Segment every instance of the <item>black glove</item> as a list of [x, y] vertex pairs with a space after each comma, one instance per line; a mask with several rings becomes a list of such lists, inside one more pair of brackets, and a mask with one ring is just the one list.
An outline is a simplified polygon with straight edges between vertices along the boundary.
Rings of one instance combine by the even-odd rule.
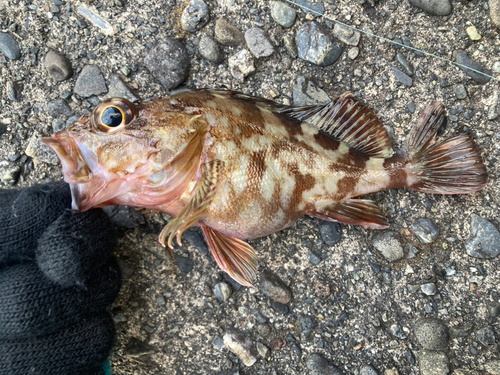
[[96, 373], [110, 354], [116, 335], [112, 318], [106, 310], [116, 297], [120, 289], [121, 277], [116, 260], [112, 255], [114, 240], [113, 227], [103, 210], [97, 209], [82, 213], [74, 213], [69, 210], [71, 199], [69, 186], [62, 182], [17, 190], [0, 190], [0, 375], [28, 374], [59, 375], [87, 375]]

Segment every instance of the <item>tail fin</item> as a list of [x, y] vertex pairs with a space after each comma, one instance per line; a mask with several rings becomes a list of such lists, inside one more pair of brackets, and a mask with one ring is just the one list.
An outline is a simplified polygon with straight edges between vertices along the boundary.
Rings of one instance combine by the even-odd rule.
[[471, 136], [467, 134], [460, 134], [444, 140], [436, 141], [436, 136], [445, 121], [445, 111], [442, 102], [436, 101], [428, 106], [419, 117], [409, 136], [406, 151], [409, 161], [406, 169], [409, 174], [408, 179], [410, 188], [426, 193], [443, 194], [463, 194], [475, 192], [483, 188], [486, 184], [488, 175], [480, 153]]

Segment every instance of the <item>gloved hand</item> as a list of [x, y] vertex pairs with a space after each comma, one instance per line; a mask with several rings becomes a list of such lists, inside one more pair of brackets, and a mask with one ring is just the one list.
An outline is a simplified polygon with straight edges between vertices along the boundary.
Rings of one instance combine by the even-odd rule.
[[69, 187], [66, 183], [60, 182], [17, 190], [0, 190], [0, 375], [29, 374], [58, 375], [88, 375], [97, 373], [110, 353], [116, 336], [112, 318], [106, 310], [116, 297], [120, 289], [121, 277], [116, 260], [113, 256], [114, 234], [110, 221], [102, 210], [97, 209], [82, 213], [70, 212], [71, 199]]

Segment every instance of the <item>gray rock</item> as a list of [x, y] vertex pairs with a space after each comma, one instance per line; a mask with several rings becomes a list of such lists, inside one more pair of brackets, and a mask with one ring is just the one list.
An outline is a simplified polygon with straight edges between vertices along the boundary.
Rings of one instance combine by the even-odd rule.
[[100, 97], [102, 101], [112, 98], [123, 98], [133, 102], [139, 101], [139, 97], [134, 94], [132, 90], [122, 79], [118, 74], [112, 74], [109, 85], [109, 92], [105, 95]]
[[389, 329], [392, 335], [397, 338], [402, 339], [406, 339], [407, 337], [406, 333], [405, 332], [399, 323], [395, 323], [390, 325]]
[[261, 357], [265, 359], [269, 359], [270, 357], [270, 351], [268, 347], [263, 344], [259, 342], [256, 343], [256, 348]]
[[482, 259], [490, 259], [494, 258], [500, 254], [500, 233], [492, 223], [474, 214], [471, 217], [471, 234], [466, 243], [466, 250], [468, 255], [474, 257]]
[[22, 83], [22, 82], [17, 81], [17, 82], [10, 81], [8, 82], [7, 83], [7, 93], [10, 100], [17, 102], [21, 101], [22, 97], [22, 92], [24, 87]]
[[369, 365], [364, 365], [360, 370], [359, 375], [379, 375], [377, 371], [371, 366]]
[[310, 316], [299, 316], [299, 323], [301, 330], [301, 334], [304, 339], [306, 339], [312, 332], [312, 331], [316, 326], [316, 324], [314, 318]]
[[0, 179], [3, 184], [10, 186], [12, 186], [16, 184], [19, 178], [21, 171], [21, 166], [11, 163], [7, 161], [0, 161]]
[[448, 375], [450, 370], [449, 367], [449, 361], [445, 353], [441, 352], [437, 352], [431, 351], [423, 350], [418, 353], [418, 357], [420, 372], [421, 375]]
[[462, 84], [458, 84], [460, 85], [456, 85], [454, 89], [456, 97], [459, 99], [465, 99], [468, 97], [466, 89], [464, 85]]
[[373, 245], [384, 257], [387, 261], [392, 262], [402, 259], [404, 256], [404, 251], [402, 246], [400, 242], [399, 235], [395, 232], [389, 231], [384, 232], [379, 232], [375, 234], [372, 241]]
[[290, 289], [279, 277], [268, 270], [266, 270], [261, 273], [260, 288], [261, 292], [272, 300], [284, 304], [288, 304], [292, 298], [292, 294]]
[[429, 219], [425, 218], [418, 218], [415, 222], [411, 224], [412, 231], [421, 243], [431, 243], [435, 241], [439, 236], [439, 230], [435, 223]]
[[493, 120], [494, 120], [499, 116], [500, 112], [500, 101], [499, 99], [500, 95], [500, 91], [496, 90], [494, 90], [490, 100], [490, 105], [488, 111], [488, 120], [492, 121]]
[[175, 260], [178, 267], [181, 272], [187, 273], [191, 272], [194, 268], [194, 264], [193, 260], [188, 257], [181, 256], [176, 254], [175, 256]]
[[408, 61], [405, 56], [401, 53], [397, 53], [396, 58], [403, 68], [405, 73], [410, 76], [414, 75], [414, 71], [413, 67]]
[[500, 360], [491, 360], [487, 362], [486, 361], [484, 368], [490, 375], [500, 375]]
[[310, 372], [308, 373], [311, 375], [343, 375], [343, 372], [336, 367], [321, 355], [316, 353], [313, 353], [306, 358], [306, 365]]
[[448, 344], [449, 336], [447, 328], [442, 321], [437, 319], [431, 318], [420, 318], [415, 324], [413, 328], [414, 333], [417, 340], [421, 346], [425, 350], [446, 350]]
[[450, 329], [450, 333], [452, 337], [466, 337], [470, 336], [474, 329], [474, 324], [473, 324], [469, 322], [468, 323], [464, 323], [460, 325], [456, 326], [452, 326]]
[[274, 51], [273, 47], [262, 29], [257, 27], [248, 29], [245, 33], [245, 38], [247, 45], [249, 49], [256, 58], [266, 57], [271, 55]]
[[340, 227], [339, 223], [327, 221], [322, 221], [320, 225], [320, 234], [322, 238], [326, 245], [332, 246], [339, 242], [341, 238], [342, 234], [341, 225]]
[[294, 106], [303, 106], [321, 104], [330, 101], [330, 99], [324, 90], [318, 87], [316, 83], [312, 80], [304, 76], [299, 76], [293, 88], [293, 102]]
[[125, 228], [134, 228], [145, 223], [145, 221], [142, 212], [134, 207], [126, 206], [107, 206], [103, 208], [103, 209], [110, 219], [113, 224], [118, 227]]
[[233, 46], [242, 45], [245, 41], [243, 33], [235, 26], [229, 22], [225, 18], [221, 18], [216, 21], [215, 28], [215, 38], [218, 43], [224, 45], [229, 46]]
[[420, 286], [421, 291], [425, 294], [429, 296], [432, 296], [436, 294], [437, 290], [436, 285], [433, 283], [425, 283]]
[[411, 78], [406, 74], [397, 68], [396, 67], [392, 67], [393, 72], [397, 80], [404, 85], [408, 87], [411, 87], [413, 82]]
[[49, 75], [57, 81], [63, 81], [71, 77], [73, 73], [73, 69], [69, 60], [65, 55], [60, 53], [53, 50], [51, 50], [45, 55], [44, 66], [47, 71], [48, 71]]
[[353, 29], [343, 25], [336, 23], [335, 24], [332, 32], [334, 36], [342, 42], [352, 46], [356, 46], [359, 44], [360, 38], [360, 32], [353, 30]]
[[317, 17], [324, 14], [325, 10], [324, 4], [321, 2], [315, 2], [307, 0], [295, 0], [295, 3], [300, 7], [307, 13], [309, 13], [316, 17]]
[[253, 58], [251, 54], [248, 50], [244, 49], [235, 55], [231, 56], [228, 61], [230, 72], [233, 77], [237, 79], [241, 82], [244, 82], [245, 77], [246, 77], [255, 71], [255, 68]]
[[292, 26], [294, 22], [296, 17], [296, 13], [295, 9], [281, 2], [277, 1], [273, 1], [271, 5], [271, 14], [274, 20], [279, 24], [285, 28], [288, 28]]
[[414, 101], [413, 100], [407, 103], [407, 107], [409, 111], [409, 112], [413, 114], [414, 113], [416, 108], [415, 105]]
[[55, 165], [59, 164], [59, 160], [57, 156], [53, 150], [41, 142], [41, 136], [36, 132], [34, 132], [29, 141], [26, 149], [25, 150], [25, 154], [33, 159], [35, 165], [41, 162]]
[[221, 282], [217, 284], [216, 284], [214, 288], [214, 294], [217, 299], [222, 302], [227, 301], [231, 295], [231, 290], [230, 286], [226, 283], [225, 282]]
[[307, 255], [309, 262], [313, 264], [314, 265], [318, 265], [321, 261], [322, 260], [320, 256], [319, 256], [315, 253], [313, 251], [309, 250], [307, 254]]
[[191, 0], [190, 5], [184, 8], [183, 12], [181, 16], [181, 25], [184, 30], [191, 32], [195, 32], [199, 30], [208, 22], [209, 18], [209, 9], [206, 3], [202, 0]]
[[222, 351], [224, 348], [225, 347], [223, 339], [220, 336], [216, 335], [212, 341], [212, 344], [215, 349], [219, 351]]
[[212, 62], [217, 62], [221, 61], [222, 57], [219, 48], [217, 44], [213, 39], [205, 35], [201, 37], [198, 47], [201, 56], [208, 60]]
[[66, 124], [65, 121], [56, 118], [56, 119], [53, 120], [52, 125], [53, 133], [56, 133], [65, 129], [66, 128]]
[[105, 81], [100, 69], [97, 65], [86, 65], [82, 70], [79, 75], [75, 83], [74, 92], [79, 95], [83, 97], [89, 97], [95, 95], [99, 95], [108, 92]]
[[353, 47], [348, 50], [348, 57], [353, 60], [359, 55], [359, 48], [357, 47]]
[[189, 57], [185, 48], [179, 41], [169, 38], [164, 38], [157, 45], [150, 50], [144, 61], [146, 66], [152, 74], [156, 78], [168, 89], [173, 89], [179, 86], [188, 76], [190, 65]]
[[315, 22], [306, 22], [300, 28], [295, 39], [299, 57], [305, 60], [320, 66], [327, 66], [333, 64], [340, 56], [342, 52], [342, 48], [335, 41], [328, 31]]
[[[493, 73], [490, 70], [485, 68], [469, 57], [466, 51], [462, 50], [457, 50], [455, 56], [456, 54], [456, 62], [469, 68], [471, 68], [483, 73], [490, 75]], [[463, 67], [458, 67], [473, 79], [476, 83], [481, 84], [485, 84], [490, 81], [490, 77], [486, 75], [479, 73]]]
[[478, 341], [482, 344], [486, 346], [490, 346], [495, 344], [495, 340], [496, 340], [494, 332], [491, 326], [487, 326], [480, 329], [476, 332], [476, 334]]
[[6, 33], [0, 33], [0, 52], [1, 52], [8, 58], [12, 60], [16, 60], [20, 58], [21, 56], [19, 46], [16, 40], [10, 34]]
[[73, 115], [73, 111], [71, 108], [64, 99], [57, 99], [52, 101], [47, 104], [47, 110], [49, 115], [56, 118], [63, 117], [68, 117]]
[[208, 254], [208, 247], [203, 237], [196, 228], [192, 227], [188, 229], [188, 230], [184, 232], [183, 237], [184, 238], [188, 240], [193, 246], [195, 246], [198, 251], [203, 254]]
[[252, 366], [257, 360], [258, 353], [255, 348], [250, 337], [241, 332], [234, 329], [228, 329], [223, 338], [226, 347], [240, 358], [246, 366]]
[[84, 6], [80, 6], [77, 8], [77, 12], [91, 22], [95, 26], [99, 28], [101, 32], [107, 35], [114, 35], [114, 30], [110, 23], [105, 20], [97, 14], [92, 10]]
[[410, 3], [414, 6], [423, 10], [432, 15], [439, 16], [446, 16], [451, 14], [452, 10], [452, 3], [448, 0], [410, 0]]
[[498, 28], [500, 28], [500, 0], [488, 0], [488, 4], [490, 12], [490, 17], [492, 24]]

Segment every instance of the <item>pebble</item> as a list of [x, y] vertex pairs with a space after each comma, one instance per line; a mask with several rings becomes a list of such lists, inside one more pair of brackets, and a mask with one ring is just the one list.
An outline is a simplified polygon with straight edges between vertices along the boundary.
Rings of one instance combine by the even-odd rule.
[[0, 33], [0, 51], [8, 58], [12, 60], [16, 60], [20, 58], [21, 56], [19, 46], [16, 40], [10, 34], [6, 33]]
[[432, 296], [436, 294], [437, 290], [436, 285], [433, 283], [425, 283], [420, 286], [421, 291], [425, 294], [429, 296]]
[[500, 243], [500, 233], [492, 223], [472, 213], [471, 218], [471, 227], [470, 231], [471, 233], [466, 243], [466, 250], [468, 255], [476, 258], [485, 259], [491, 259], [497, 257], [500, 253], [500, 246], [497, 245]]
[[400, 63], [404, 70], [407, 75], [411, 76], [414, 74], [414, 70], [412, 65], [411, 65], [403, 54], [399, 52], [396, 56], [397, 61]]
[[189, 257], [185, 257], [177, 254], [175, 256], [175, 260], [178, 267], [181, 272], [187, 273], [191, 272], [194, 268], [194, 262]]
[[231, 75], [235, 78], [241, 82], [244, 82], [245, 77], [246, 77], [255, 71], [254, 61], [252, 56], [250, 52], [246, 49], [242, 49], [241, 51], [234, 55], [229, 58], [228, 62]]
[[471, 334], [474, 329], [474, 324], [470, 323], [465, 323], [457, 326], [453, 326], [451, 327], [450, 332], [451, 336], [456, 337], [467, 337]]
[[476, 333], [477, 338], [480, 343], [486, 346], [491, 346], [495, 344], [495, 340], [496, 340], [494, 332], [491, 326], [487, 326], [478, 330]]
[[308, 259], [310, 263], [311, 263], [314, 265], [318, 265], [321, 261], [322, 259], [317, 254], [310, 250], [309, 250], [307, 254]]
[[74, 89], [75, 93], [82, 97], [89, 97], [95, 95], [99, 95], [107, 92], [108, 90], [103, 76], [100, 69], [97, 65], [86, 65], [82, 70], [79, 75], [76, 81]]
[[190, 65], [190, 60], [184, 45], [175, 39], [167, 38], [162, 38], [161, 42], [160, 42], [150, 50], [144, 61], [146, 66], [152, 74], [156, 78], [160, 81], [160, 83], [168, 89], [173, 89], [179, 86], [188, 76]]
[[488, 4], [490, 12], [490, 17], [492, 24], [498, 28], [500, 28], [500, 0], [488, 0]]
[[244, 35], [246, 42], [247, 46], [252, 53], [256, 58], [267, 57], [271, 55], [274, 51], [273, 47], [268, 38], [265, 34], [263, 29], [256, 27], [254, 27], [247, 30]]
[[41, 136], [36, 132], [34, 132], [29, 141], [27, 146], [25, 150], [25, 154], [33, 159], [36, 166], [40, 162], [42, 162], [55, 165], [59, 165], [59, 160], [56, 154], [52, 149], [41, 142]]
[[414, 333], [417, 340], [421, 346], [425, 350], [446, 350], [448, 345], [449, 335], [447, 328], [442, 321], [437, 319], [431, 318], [420, 318], [415, 324], [413, 328]]
[[273, 301], [278, 302], [282, 304], [288, 304], [292, 298], [292, 294], [290, 288], [276, 275], [268, 270], [266, 270], [261, 273], [260, 288], [261, 293], [262, 293], [268, 297]]
[[420, 371], [420, 375], [449, 375], [449, 362], [448, 358], [444, 352], [439, 352], [423, 350], [418, 353], [419, 367]]
[[471, 26], [467, 27], [466, 31], [471, 40], [476, 41], [480, 40], [481, 39], [481, 35], [478, 32], [475, 26]]
[[[462, 50], [459, 50], [455, 52], [456, 58], [456, 62], [470, 68], [472, 68], [486, 74], [491, 75], [492, 73], [490, 70], [483, 67], [472, 59], [470, 59], [466, 51]], [[476, 83], [481, 84], [485, 84], [490, 81], [490, 77], [473, 71], [469, 69], [460, 67], [460, 69], [472, 78]]]
[[298, 321], [299, 319], [299, 326], [300, 324], [302, 338], [305, 339], [312, 333], [312, 331], [316, 326], [316, 324], [314, 318], [310, 316], [299, 316]]
[[219, 48], [217, 44], [211, 37], [205, 35], [201, 37], [198, 47], [199, 52], [202, 57], [209, 61], [213, 62], [217, 62], [221, 61], [222, 57]]
[[71, 77], [73, 73], [73, 69], [69, 60], [65, 55], [53, 50], [51, 50], [45, 55], [44, 66], [51, 77], [58, 81], [63, 81]]
[[214, 288], [214, 294], [217, 299], [222, 302], [224, 302], [228, 300], [231, 295], [231, 290], [230, 286], [226, 283], [225, 282], [221, 282], [217, 284], [216, 284]]
[[306, 13], [311, 14], [315, 17], [317, 17], [324, 14], [325, 10], [324, 4], [321, 2], [315, 2], [307, 0], [295, 0], [295, 4], [302, 8]]
[[270, 349], [266, 346], [263, 344], [259, 342], [256, 343], [256, 348], [261, 357], [265, 359], [269, 359], [270, 357]]
[[118, 227], [123, 228], [134, 228], [145, 223], [144, 217], [141, 211], [136, 209], [135, 207], [125, 206], [116, 206], [107, 206], [103, 208], [104, 211], [108, 216], [113, 224]]
[[297, 77], [297, 79], [295, 84], [293, 88], [293, 106], [303, 106], [321, 104], [330, 101], [330, 99], [324, 90], [318, 87], [316, 83], [311, 79], [304, 76]]
[[228, 349], [239, 357], [243, 362], [247, 366], [252, 366], [257, 361], [257, 357], [258, 353], [253, 345], [250, 337], [243, 333], [234, 329], [230, 329], [223, 335], [224, 344]]
[[188, 240], [199, 252], [205, 255], [208, 254], [208, 247], [203, 237], [198, 231], [196, 228], [192, 227], [185, 231], [182, 237]]
[[407, 103], [407, 107], [410, 113], [412, 114], [414, 113], [416, 108], [415, 105], [414, 101], [413, 100]]
[[420, 242], [425, 244], [434, 242], [439, 236], [439, 230], [435, 223], [429, 219], [425, 218], [419, 218], [412, 223], [411, 226], [413, 232]]
[[499, 98], [500, 96], [500, 91], [496, 90], [494, 90], [490, 100], [488, 112], [488, 120], [492, 121], [493, 120], [494, 120], [499, 116], [500, 112], [500, 105], [499, 107], [500, 102]]
[[316, 353], [313, 353], [308, 356], [305, 361], [307, 367], [310, 371], [310, 375], [343, 375], [342, 371], [337, 368], [321, 355]]
[[373, 245], [384, 257], [388, 262], [394, 262], [403, 258], [404, 256], [404, 251], [399, 239], [398, 233], [390, 231], [386, 232], [379, 232], [375, 234], [372, 240]]
[[459, 84], [454, 87], [455, 94], [458, 99], [465, 99], [468, 97], [466, 89], [464, 85], [463, 84]]
[[395, 323], [390, 325], [389, 329], [392, 335], [397, 338], [402, 339], [406, 339], [407, 337], [406, 333], [405, 332], [399, 323]]
[[140, 101], [139, 99], [122, 79], [118, 74], [112, 74], [109, 85], [109, 92], [105, 95], [101, 97], [102, 101], [112, 98], [124, 98], [132, 102]]
[[245, 40], [243, 33], [235, 26], [229, 22], [225, 18], [221, 18], [216, 21], [215, 28], [215, 38], [218, 43], [227, 46], [235, 46], [242, 45]]
[[23, 84], [20, 82], [15, 82], [9, 81], [7, 84], [7, 90], [8, 96], [11, 101], [19, 102], [22, 98]]
[[353, 29], [343, 25], [335, 23], [332, 33], [337, 39], [346, 44], [353, 46], [357, 46], [359, 43], [361, 34], [357, 31], [353, 30]]
[[202, 0], [191, 0], [189, 5], [183, 10], [181, 17], [181, 28], [189, 32], [195, 32], [201, 29], [209, 20], [209, 9], [206, 3]]
[[0, 179], [5, 185], [14, 186], [17, 182], [19, 178], [21, 171], [21, 166], [11, 163], [7, 161], [0, 161]]
[[393, 72], [397, 80], [404, 85], [408, 87], [411, 87], [413, 82], [411, 78], [408, 75], [397, 68], [396, 67], [392, 67]]
[[366, 365], [362, 367], [359, 372], [359, 375], [378, 375], [378, 373], [373, 367], [369, 365]]
[[353, 47], [348, 50], [348, 57], [352, 60], [356, 59], [359, 54], [359, 48], [357, 47]]
[[290, 55], [294, 58], [296, 58], [298, 55], [297, 46], [296, 48], [295, 40], [293, 36], [289, 34], [288, 34], [283, 37], [283, 41], [286, 49]]
[[487, 362], [486, 361], [484, 368], [490, 375], [500, 375], [500, 360], [491, 360]]
[[298, 57], [302, 59], [323, 67], [333, 64], [340, 56], [342, 52], [342, 48], [335, 41], [327, 30], [315, 22], [307, 22], [300, 27], [295, 38], [298, 52]]
[[50, 101], [47, 105], [47, 111], [50, 116], [57, 118], [64, 117], [68, 117], [73, 115], [73, 111], [66, 101], [63, 99], [55, 99], [57, 100]]
[[114, 30], [110, 23], [105, 20], [90, 9], [84, 6], [77, 7], [77, 12], [82, 16], [88, 20], [95, 26], [99, 28], [105, 35], [114, 35]]
[[439, 16], [446, 16], [451, 14], [452, 10], [452, 3], [448, 0], [410, 0], [411, 4], [416, 7], [423, 10], [432, 15]]
[[216, 335], [212, 341], [212, 345], [216, 350], [221, 351], [222, 351], [225, 346], [224, 343], [224, 341], [220, 336]]
[[296, 10], [291, 7], [281, 2], [277, 1], [273, 1], [271, 4], [271, 14], [274, 20], [279, 24], [285, 28], [290, 28], [293, 24], [295, 20], [296, 16]]
[[336, 244], [341, 240], [342, 233], [341, 227], [339, 223], [327, 221], [322, 221], [319, 228], [321, 237], [327, 246], [332, 246]]

